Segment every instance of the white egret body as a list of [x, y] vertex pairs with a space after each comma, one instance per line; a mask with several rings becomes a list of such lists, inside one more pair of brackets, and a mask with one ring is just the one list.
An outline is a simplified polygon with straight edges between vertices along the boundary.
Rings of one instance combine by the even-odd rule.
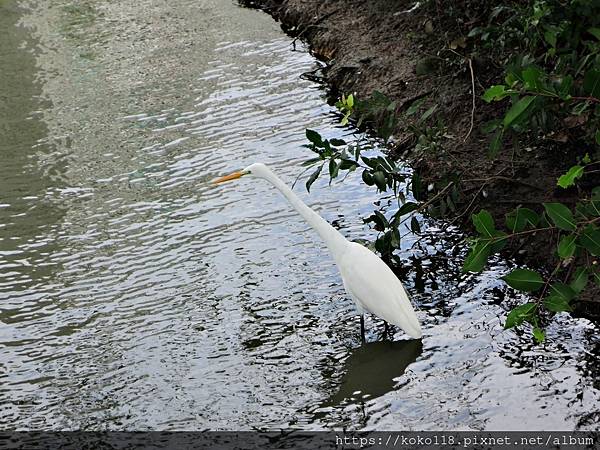
[[360, 313], [370, 312], [390, 323], [398, 326], [410, 336], [416, 339], [421, 338], [422, 334], [419, 322], [404, 287], [389, 267], [377, 256], [373, 252], [359, 244], [349, 241], [338, 231], [309, 207], [280, 179], [266, 166], [261, 163], [255, 163], [243, 170], [215, 180], [214, 184], [239, 178], [245, 175], [249, 175], [267, 180], [277, 188], [303, 218], [320, 236], [327, 246], [339, 269], [345, 289], [354, 301]]

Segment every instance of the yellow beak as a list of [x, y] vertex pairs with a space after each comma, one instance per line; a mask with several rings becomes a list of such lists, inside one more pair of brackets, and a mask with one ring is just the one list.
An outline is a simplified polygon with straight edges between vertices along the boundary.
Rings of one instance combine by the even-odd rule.
[[228, 181], [240, 178], [241, 177], [246, 174], [246, 173], [238, 171], [239, 172], [234, 172], [230, 174], [216, 179], [211, 182], [214, 184], [219, 184]]

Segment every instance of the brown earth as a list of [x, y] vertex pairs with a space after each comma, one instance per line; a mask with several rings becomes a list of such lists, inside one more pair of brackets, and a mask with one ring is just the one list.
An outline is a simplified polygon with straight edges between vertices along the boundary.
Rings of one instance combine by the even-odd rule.
[[[401, 113], [417, 98], [426, 97], [426, 105], [439, 105], [430, 122], [442, 124], [445, 130], [436, 151], [414, 152], [415, 136], [400, 124], [392, 151], [393, 155], [406, 157], [428, 182], [443, 188], [454, 175], [461, 176], [461, 194], [456, 211], [447, 212], [446, 219], [469, 230], [471, 214], [484, 207], [491, 212], [498, 224], [503, 224], [505, 213], [521, 205], [541, 212], [541, 202], [558, 201], [574, 206], [578, 196], [575, 190], [564, 190], [556, 186], [556, 180], [575, 160], [574, 147], [548, 140], [541, 147], [534, 139], [522, 141], [517, 149], [507, 142], [493, 161], [486, 155], [491, 136], [482, 130], [482, 124], [502, 116], [506, 104], [487, 104], [480, 99], [486, 88], [498, 81], [503, 69], [485, 56], [468, 58], [470, 41], [467, 35], [470, 28], [489, 14], [489, 7], [464, 1], [463, 15], [453, 23], [447, 23], [442, 12], [433, 7], [415, 7], [416, 1], [362, 0], [242, 0], [241, 4], [262, 9], [273, 16], [287, 33], [308, 43], [311, 53], [326, 64], [318, 78], [328, 86], [331, 100], [337, 99], [341, 93], [355, 93], [358, 98], [369, 98], [374, 91], [380, 91], [396, 102]], [[531, 236], [510, 246], [506, 252], [543, 271], [549, 271], [554, 264], [556, 250], [547, 235]], [[578, 306], [578, 314], [600, 318], [599, 292], [586, 292]]]

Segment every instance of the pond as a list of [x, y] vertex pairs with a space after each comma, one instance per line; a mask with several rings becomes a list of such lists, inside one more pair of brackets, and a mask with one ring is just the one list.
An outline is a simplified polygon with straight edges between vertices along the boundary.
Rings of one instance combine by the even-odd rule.
[[[360, 343], [359, 318], [325, 246], [272, 187], [263, 181], [243, 179], [214, 189], [209, 180], [259, 161], [267, 164], [291, 185], [311, 152], [304, 147], [306, 127], [330, 137], [351, 137], [355, 130], [341, 127], [335, 110], [326, 103], [322, 87], [300, 76], [319, 67], [306, 50], [292, 51], [291, 41], [268, 15], [218, 0], [95, 0], [31, 3], [0, 0], [0, 27], [11, 31], [0, 43], [3, 70], [0, 74], [0, 139], [3, 156], [0, 173], [0, 429], [74, 430], [339, 429], [557, 430], [597, 428], [600, 393], [598, 384], [599, 330], [591, 322], [562, 314], [554, 320], [544, 345], [534, 346], [528, 333], [501, 330], [507, 309], [523, 299], [509, 297], [498, 277], [513, 266], [498, 260], [483, 275], [462, 275], [463, 237], [437, 223], [424, 220], [425, 236], [408, 235], [402, 242], [403, 278], [424, 326], [423, 341], [411, 341], [398, 329], [392, 339], [382, 340], [383, 322], [369, 317], [367, 343]], [[375, 235], [361, 220], [386, 201], [352, 175], [342, 183], [319, 180], [307, 194], [302, 178], [294, 191], [351, 240], [373, 240]]]

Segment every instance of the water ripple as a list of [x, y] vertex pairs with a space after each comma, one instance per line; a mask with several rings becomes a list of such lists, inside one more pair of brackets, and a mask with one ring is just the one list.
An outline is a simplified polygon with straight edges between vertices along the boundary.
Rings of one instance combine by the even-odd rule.
[[[157, 2], [144, 11], [138, 2], [106, 2], [89, 12], [103, 18], [77, 25], [59, 47], [76, 61], [67, 74], [54, 66], [54, 53], [43, 51], [36, 56], [46, 104], [30, 106], [38, 131], [16, 154], [2, 170], [5, 188], [0, 203], [0, 380], [0, 427], [74, 429], [247, 429], [253, 427], [346, 428], [523, 429], [588, 427], [586, 413], [599, 407], [599, 392], [593, 387], [582, 394], [593, 378], [598, 348], [593, 324], [563, 315], [550, 329], [544, 348], [534, 347], [527, 336], [502, 331], [503, 302], [512, 302], [496, 279], [508, 266], [499, 263], [481, 276], [462, 276], [454, 249], [461, 236], [429, 229], [429, 237], [410, 250], [417, 236], [407, 236], [402, 256], [410, 272], [405, 281], [417, 304], [425, 329], [423, 344], [404, 340], [359, 344], [357, 314], [323, 245], [269, 185], [244, 179], [215, 189], [209, 182], [214, 177], [259, 161], [270, 164], [290, 185], [310, 152], [304, 148], [304, 128], [315, 128], [325, 135], [354, 139], [339, 127], [319, 88], [298, 76], [316, 66], [309, 54], [290, 51], [290, 42], [266, 16], [222, 2], [198, 16], [197, 1]], [[309, 196], [299, 182], [295, 192], [351, 239], [373, 238], [361, 219], [380, 197], [351, 176], [342, 184], [318, 180]], [[33, 9], [25, 19], [48, 50], [54, 41], [38, 25], [40, 16], [64, 21], [64, 14], [85, 14], [76, 8], [67, 11]], [[376, 341], [384, 329], [380, 321], [368, 317], [369, 341]], [[179, 17], [161, 14], [173, 8], [186, 12]], [[242, 26], [222, 25], [224, 19], [241, 21]], [[155, 24], [151, 34], [143, 24], [143, 17]], [[196, 30], [198, 36], [172, 30]], [[64, 90], [67, 75], [73, 89]]]

